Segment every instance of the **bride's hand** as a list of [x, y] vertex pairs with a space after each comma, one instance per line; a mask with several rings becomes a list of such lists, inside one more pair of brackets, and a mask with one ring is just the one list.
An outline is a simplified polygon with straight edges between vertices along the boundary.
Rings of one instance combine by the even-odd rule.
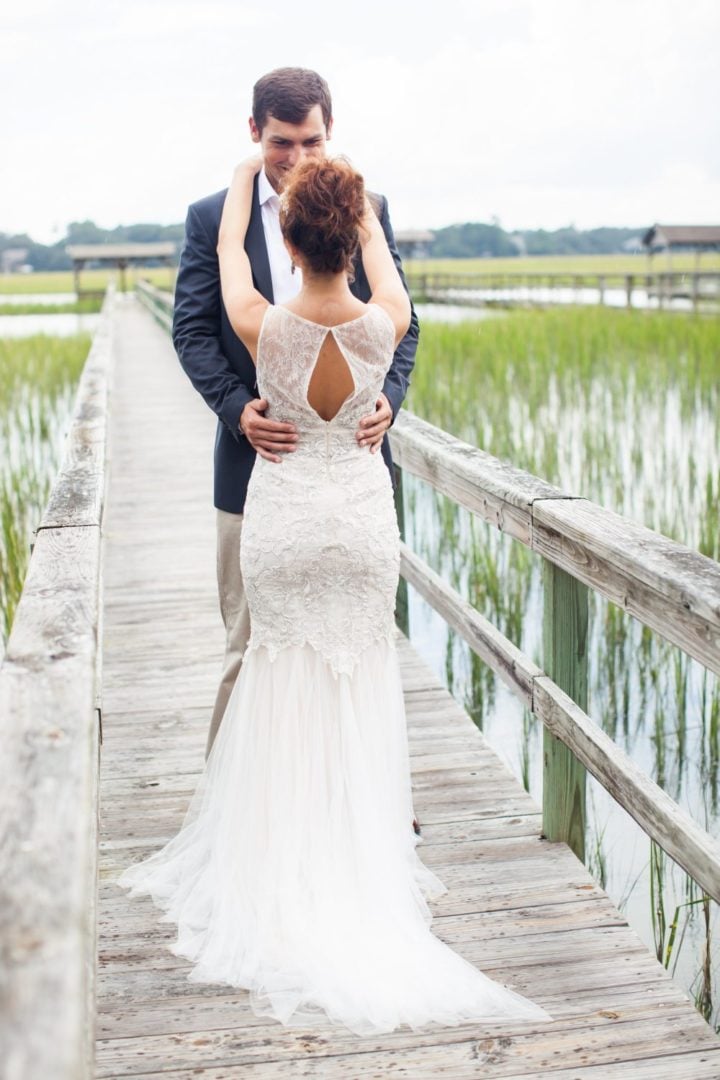
[[[235, 167], [224, 203], [219, 229], [217, 250], [218, 254], [224, 245], [232, 246], [244, 242], [250, 219], [254, 180], [263, 163], [262, 155], [256, 154], [243, 160]], [[225, 260], [226, 276], [230, 273], [228, 260]]]
[[243, 175], [249, 174], [254, 177], [259, 172], [263, 165], [263, 158], [262, 154], [254, 154], [237, 164], [234, 171], [234, 175], [239, 173]]

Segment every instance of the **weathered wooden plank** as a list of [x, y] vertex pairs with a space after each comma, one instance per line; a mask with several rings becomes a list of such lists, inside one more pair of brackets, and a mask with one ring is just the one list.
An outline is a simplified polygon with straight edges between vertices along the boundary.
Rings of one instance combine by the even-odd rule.
[[576, 1067], [517, 1073], [505, 1080], [717, 1080], [720, 1075], [720, 1063], [717, 1051], [708, 1048], [701, 1051], [689, 1051], [685, 1054], [654, 1056], [650, 1058], [618, 1062], [608, 1065]]
[[95, 954], [99, 724], [100, 551], [105, 481], [107, 387], [110, 378], [112, 297], [109, 293], [79, 384], [61, 466], [39, 528], [0, 673], [0, 741], [3, 751], [3, 782], [0, 788], [0, 1040], [5, 1076], [76, 1080], [92, 1074]]
[[[145, 1034], [161, 1034], [176, 1031], [195, 1032], [226, 1027], [257, 1028], [265, 1026], [263, 1021], [255, 1016], [247, 1006], [247, 996], [244, 991], [225, 988], [225, 994], [208, 999], [201, 993], [202, 987], [188, 983], [188, 994], [181, 1001], [158, 999], [146, 1002], [125, 1002], [119, 1005], [103, 1005], [98, 1012], [98, 1037], [106, 1039]], [[677, 1005], [684, 1000], [675, 986], [654, 976], [650, 980], [602, 987], [578, 987], [571, 995], [549, 994], [555, 1009], [561, 1009], [563, 1019], [587, 1015], [601, 1011], [618, 1012], [641, 1003], [647, 1008], [651, 1003]]]
[[[640, 1058], [636, 1056], [591, 1068], [580, 1064], [566, 1070], [547, 1069], [543, 1060], [540, 1071], [523, 1067], [521, 1072], [478, 1072], [478, 1054], [474, 1054], [474, 1061], [462, 1072], [447, 1072], [441, 1055], [436, 1054], [424, 1065], [417, 1058], [406, 1063], [404, 1054], [399, 1061], [397, 1055], [374, 1055], [366, 1060], [362, 1058], [357, 1073], [352, 1068], [353, 1056], [338, 1057], [337, 1062], [323, 1061], [317, 1070], [314, 1057], [307, 1062], [308, 1048], [312, 1045], [308, 1040], [297, 1057], [306, 1061], [305, 1067], [295, 1062], [291, 1070], [285, 1062], [252, 1067], [253, 1080], [282, 1080], [284, 1076], [342, 1080], [361, 1080], [389, 1075], [407, 1075], [416, 1080], [432, 1080], [437, 1076], [462, 1080], [467, 1077], [501, 1076], [508, 1080], [633, 1080], [716, 1080], [720, 1073], [718, 1054], [710, 1048], [703, 1051], [689, 1051], [683, 1054]], [[236, 1080], [247, 1071], [244, 1066], [231, 1065], [206, 1069], [198, 1065], [186, 1069], [163, 1071], [163, 1080], [195, 1080], [198, 1076], [213, 1080]], [[577, 1060], [583, 1048], [578, 1044], [573, 1050], [556, 1051], [555, 1055], [564, 1060]], [[136, 1080], [149, 1080], [157, 1077], [158, 1073], [134, 1073]], [[473, 1046], [468, 1048], [468, 1058], [473, 1059]], [[492, 1040], [483, 1040], [482, 1046], [492, 1045]], [[120, 1075], [111, 1080], [124, 1080]]]
[[720, 673], [720, 565], [691, 549], [588, 500], [563, 491], [460, 440], [402, 409], [389, 432], [393, 455], [401, 467], [433, 485], [438, 491], [505, 531], [620, 606], [716, 673]]
[[104, 502], [107, 431], [107, 397], [112, 357], [115, 287], [112, 283], [108, 288], [90, 349], [77, 387], [70, 424], [64, 446], [61, 466], [53, 485], [37, 531], [50, 528], [87, 525], [100, 527]]
[[583, 498], [568, 504], [562, 501], [539, 501], [533, 505], [533, 549], [597, 591], [716, 673], [720, 675], [720, 565], [707, 557], [632, 520]]
[[375, 1038], [344, 1040], [319, 1025], [312, 1033], [275, 1036], [267, 1029], [245, 1033], [234, 1028], [167, 1036], [141, 1037], [143, 1054], [139, 1062], [134, 1039], [109, 1040], [101, 1044], [98, 1056], [98, 1077], [141, 1075], [153, 1067], [167, 1071], [195, 1065], [201, 1048], [203, 1072], [212, 1066], [251, 1066], [254, 1076], [373, 1077], [400, 1072], [413, 1077], [437, 1075], [455, 1078], [502, 1077], [517, 1073], [519, 1066], [526, 1071], [571, 1060], [579, 1065], [643, 1059], [656, 1053], [666, 1033], [671, 1032], [679, 1048], [695, 1051], [702, 1047], [718, 1054], [717, 1040], [713, 1034], [684, 1027], [685, 1009], [659, 1005], [629, 1009], [617, 1017], [597, 1015], [533, 1030], [532, 1025], [506, 1024], [463, 1025], [450, 1033], [440, 1030], [413, 1033], [411, 1045], [404, 1045], [396, 1035], [388, 1050], [374, 1049]]
[[559, 497], [565, 494], [551, 484], [494, 457], [486, 452], [461, 441], [403, 409], [398, 415], [388, 433], [394, 459], [401, 468], [426, 481], [443, 494], [448, 496], [459, 505], [477, 514], [501, 530], [529, 545], [532, 539], [531, 510], [534, 499], [541, 497]]
[[157, 288], [147, 281], [141, 280], [136, 283], [136, 292], [139, 299], [164, 329], [170, 332], [172, 327], [173, 298], [171, 293]]
[[528, 709], [532, 705], [532, 680], [535, 675], [543, 674], [542, 670], [504, 636], [494, 625], [460, 597], [458, 593], [447, 585], [426, 563], [413, 553], [406, 545], [401, 545], [401, 574], [462, 637], [479, 657], [495, 671], [503, 682], [515, 693]]
[[[658, 844], [673, 858], [716, 900], [720, 900], [720, 844], [704, 830], [632, 761], [572, 699], [498, 631], [487, 634], [478, 621], [476, 635], [464, 635], [473, 649], [498, 672], [507, 684], [527, 703], [527, 679], [532, 693], [530, 709], [545, 725], [544, 752], [547, 759], [557, 756], [561, 759], [560, 780], [549, 778], [544, 786], [552, 791], [552, 798], [572, 813], [582, 810], [584, 788], [577, 769], [587, 767], [599, 781]], [[444, 612], [462, 610], [463, 600], [448, 586], [443, 585], [442, 594], [428, 586], [424, 594], [431, 602], [437, 598]], [[414, 554], [411, 559], [413, 576], [427, 585], [437, 575]], [[583, 833], [583, 814], [579, 813], [574, 826], [577, 849], [582, 855]], [[551, 835], [555, 835], [549, 798], [544, 798], [544, 813], [550, 815], [548, 828]], [[558, 625], [566, 619], [567, 611], [561, 607], [557, 614]], [[569, 751], [575, 756], [580, 764], [577, 768], [570, 764]], [[582, 684], [574, 686], [575, 694], [583, 697]], [[524, 669], [524, 678], [517, 678], [514, 672]], [[565, 836], [562, 828], [557, 837]]]
[[561, 690], [548, 678], [535, 679], [535, 712], [551, 732], [561, 738], [578, 758], [609, 792], [662, 847], [680, 865], [716, 900], [720, 902], [720, 844], [700, 827], [597, 725]]

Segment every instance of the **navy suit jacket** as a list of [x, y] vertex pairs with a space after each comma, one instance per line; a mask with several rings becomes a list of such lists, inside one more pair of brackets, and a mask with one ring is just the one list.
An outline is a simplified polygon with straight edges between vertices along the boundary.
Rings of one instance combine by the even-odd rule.
[[[184, 246], [181, 253], [175, 292], [172, 339], [182, 366], [194, 386], [218, 417], [214, 451], [214, 507], [237, 514], [243, 511], [249, 479], [257, 454], [239, 427], [240, 416], [247, 403], [258, 396], [255, 366], [245, 346], [233, 331], [222, 300], [216, 249], [221, 216], [227, 188], [188, 206]], [[383, 386], [395, 419], [405, 397], [416, 352], [419, 333], [418, 320], [412, 304], [411, 323], [407, 333], [398, 346]], [[272, 281], [259, 201], [256, 176], [250, 220], [245, 245], [251, 265], [255, 288], [269, 301], [273, 302]], [[384, 197], [371, 195], [401, 279], [407, 288]], [[372, 295], [359, 255], [351, 288], [355, 296], [367, 303]], [[388, 435], [383, 436], [381, 451], [395, 485]]]

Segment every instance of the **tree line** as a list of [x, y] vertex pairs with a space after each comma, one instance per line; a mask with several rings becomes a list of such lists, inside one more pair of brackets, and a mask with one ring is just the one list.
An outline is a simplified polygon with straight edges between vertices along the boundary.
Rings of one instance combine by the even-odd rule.
[[[429, 250], [430, 257], [448, 258], [508, 257], [526, 255], [616, 254], [640, 249], [640, 238], [644, 229], [603, 227], [585, 230], [569, 226], [555, 230], [507, 231], [497, 222], [488, 223], [468, 223], [451, 225], [434, 231], [435, 238]], [[29, 235], [0, 233], [0, 253], [11, 248], [27, 250], [25, 261], [36, 271], [67, 270], [73, 264], [65, 251], [66, 245], [140, 242], [175, 241], [179, 252], [184, 235], [184, 224], [162, 225], [147, 223], [103, 229], [90, 220], [70, 223], [65, 237], [50, 246], [37, 243]]]
[[619, 254], [641, 249], [641, 238], [645, 228], [600, 227], [588, 230], [579, 230], [572, 225], [552, 231], [543, 229], [507, 232], [497, 221], [491, 224], [472, 223], [458, 224], [435, 230], [435, 237], [430, 253], [433, 257], [446, 258], [511, 257], [521, 255], [540, 255]]

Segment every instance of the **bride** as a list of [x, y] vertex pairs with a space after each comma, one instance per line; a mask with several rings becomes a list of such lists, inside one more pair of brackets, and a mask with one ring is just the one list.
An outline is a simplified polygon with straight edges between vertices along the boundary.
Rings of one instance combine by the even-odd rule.
[[[180, 830], [163, 848], [123, 871], [118, 883], [132, 894], [147, 893], [178, 930], [170, 951], [193, 962], [189, 981], [248, 988], [252, 1011], [294, 1027], [336, 1022], [363, 1036], [397, 1029], [501, 1019], [551, 1020], [542, 1007], [489, 978], [432, 934], [429, 901], [448, 889], [421, 860], [416, 850], [404, 700], [395, 643], [394, 606], [399, 570], [399, 536], [388, 469], [381, 456], [359, 446], [354, 436], [359, 418], [372, 412], [396, 346], [409, 326], [410, 304], [359, 174], [343, 159], [309, 159], [295, 169], [282, 192], [280, 222], [293, 261], [302, 271], [302, 291], [287, 305], [270, 305], [254, 287], [244, 244], [258, 159], [238, 165], [226, 199], [218, 242], [222, 295], [231, 324], [256, 362], [259, 395], [268, 401], [267, 416], [297, 425], [296, 450], [276, 461], [257, 456], [250, 478], [239, 556], [251, 615], [251, 638], [216, 737]], [[366, 306], [351, 293], [347, 277], [359, 243], [372, 297]]]

